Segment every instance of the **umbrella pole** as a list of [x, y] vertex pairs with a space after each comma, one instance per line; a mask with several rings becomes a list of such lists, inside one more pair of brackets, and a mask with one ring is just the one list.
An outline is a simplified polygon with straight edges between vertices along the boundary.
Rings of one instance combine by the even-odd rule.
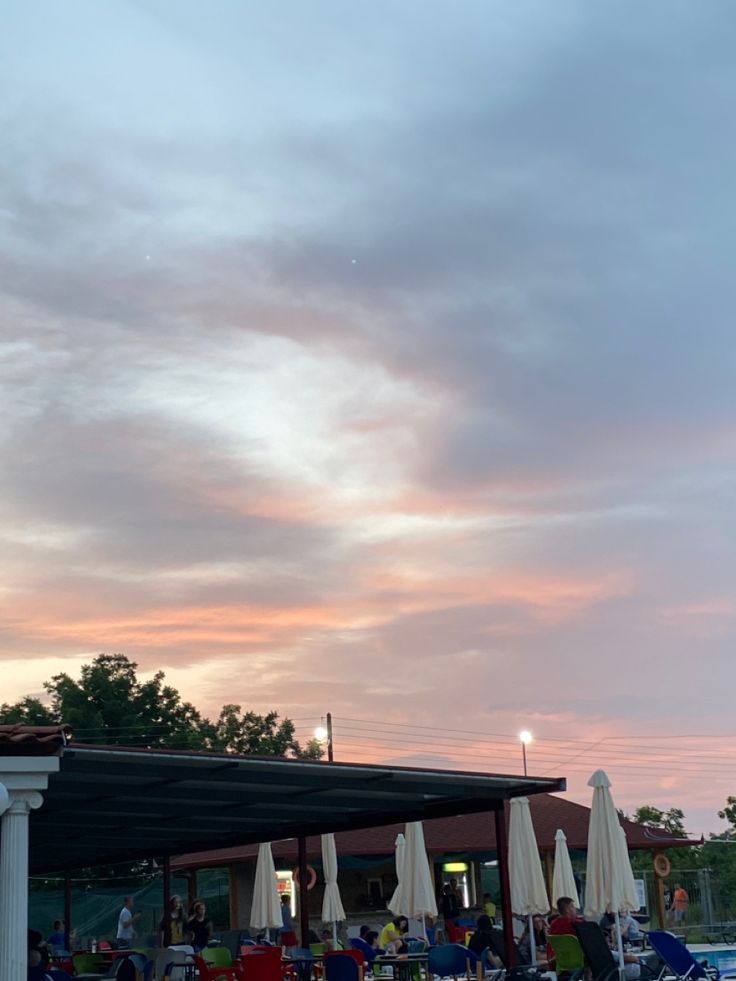
[[338, 934], [337, 921], [333, 921], [333, 947], [336, 951], [338, 949], [337, 945], [338, 941]]
[[530, 944], [530, 958], [532, 967], [536, 967], [536, 948], [533, 924], [533, 914], [528, 914], [528, 925]]
[[623, 977], [625, 972], [623, 945], [620, 922], [619, 912], [616, 910], [615, 917], [615, 925], [620, 971], [621, 978]]

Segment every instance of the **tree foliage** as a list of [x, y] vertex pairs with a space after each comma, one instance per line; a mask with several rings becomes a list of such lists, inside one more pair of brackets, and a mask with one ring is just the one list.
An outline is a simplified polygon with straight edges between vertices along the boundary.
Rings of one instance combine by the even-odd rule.
[[684, 813], [680, 808], [672, 807], [665, 811], [650, 805], [641, 805], [635, 812], [633, 822], [664, 830], [675, 837], [686, 838], [686, 831], [684, 825]]
[[64, 722], [71, 725], [76, 740], [81, 742], [130, 745], [154, 748], [185, 749], [318, 759], [322, 756], [319, 743], [311, 739], [304, 748], [297, 741], [291, 719], [280, 719], [276, 710], [261, 715], [232, 704], [224, 705], [215, 723], [204, 717], [192, 703], [183, 700], [177, 689], [165, 683], [165, 672], [159, 671], [147, 682], [137, 677], [137, 664], [122, 654], [101, 654], [81, 668], [79, 680], [65, 673], [56, 674], [44, 686], [50, 697], [49, 706], [30, 695], [13, 704], [0, 704], [0, 724], [16, 723], [40, 725]]

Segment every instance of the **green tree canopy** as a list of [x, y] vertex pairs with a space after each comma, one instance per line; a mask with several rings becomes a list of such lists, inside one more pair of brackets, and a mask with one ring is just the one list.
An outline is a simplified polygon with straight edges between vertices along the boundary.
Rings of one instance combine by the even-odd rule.
[[177, 689], [165, 683], [165, 672], [159, 671], [147, 682], [137, 678], [137, 664], [122, 654], [101, 654], [83, 666], [78, 680], [65, 673], [57, 674], [44, 685], [50, 697], [49, 706], [30, 695], [13, 704], [0, 704], [0, 722], [39, 725], [64, 722], [71, 725], [76, 741], [164, 748], [207, 750], [232, 753], [321, 758], [321, 749], [317, 741], [311, 739], [304, 748], [296, 740], [292, 720], [280, 719], [276, 710], [260, 715], [231, 704], [223, 706], [219, 718], [213, 723], [201, 714], [193, 704], [183, 700]]
[[680, 808], [672, 807], [665, 811], [650, 805], [642, 805], [634, 812], [633, 821], [640, 824], [662, 829], [674, 836], [683, 838], [687, 836], [684, 826], [684, 813]]

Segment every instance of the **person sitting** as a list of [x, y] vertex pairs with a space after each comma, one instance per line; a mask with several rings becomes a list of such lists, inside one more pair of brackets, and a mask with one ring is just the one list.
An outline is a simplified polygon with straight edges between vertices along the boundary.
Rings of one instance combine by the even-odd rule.
[[[547, 935], [547, 925], [545, 919], [540, 915], [533, 916], [533, 922], [535, 957], [534, 959], [538, 965], [546, 961]], [[532, 964], [532, 958], [531, 939], [530, 938], [528, 919], [518, 943], [519, 949], [525, 963]]]
[[47, 939], [47, 943], [54, 951], [65, 949], [66, 940], [65, 935], [65, 924], [63, 920], [56, 920], [53, 924], [53, 930]]
[[495, 918], [497, 909], [496, 905], [492, 900], [491, 894], [486, 892], [482, 896], [483, 913], [487, 915], [490, 919], [492, 924], [495, 924]]
[[[636, 955], [625, 951], [623, 956], [624, 964], [624, 973], [627, 981], [635, 981], [640, 978], [642, 960]], [[608, 928], [603, 930], [605, 936], [609, 946], [617, 957], [617, 941], [614, 922]]]
[[468, 948], [479, 957], [485, 950], [489, 963], [495, 968], [502, 969], [503, 965], [499, 959], [491, 953], [493, 936], [492, 937], [493, 926], [491, 919], [487, 914], [481, 914], [477, 919], [476, 924], [476, 928], [469, 940]]
[[371, 932], [371, 927], [368, 925], [361, 925], [359, 935], [359, 939], [365, 940], [368, 933]]
[[406, 953], [408, 949], [403, 939], [408, 932], [408, 919], [404, 916], [396, 917], [383, 927], [379, 939], [379, 947], [389, 954]]
[[642, 940], [642, 934], [641, 927], [637, 920], [627, 911], [622, 911], [619, 916], [619, 920], [623, 943], [637, 942]]
[[[567, 935], [576, 936], [575, 925], [579, 920], [574, 900], [569, 897], [560, 897], [556, 903], [557, 915], [548, 926], [546, 933], [550, 935]], [[550, 969], [554, 970], [554, 952], [551, 945], [547, 942], [546, 957]]]
[[374, 950], [379, 950], [379, 935], [377, 931], [368, 929], [368, 931], [360, 938]]
[[343, 945], [339, 940], [335, 940], [333, 931], [327, 928], [323, 928], [321, 935], [321, 941], [319, 941], [325, 945], [326, 950], [330, 951], [343, 949]]

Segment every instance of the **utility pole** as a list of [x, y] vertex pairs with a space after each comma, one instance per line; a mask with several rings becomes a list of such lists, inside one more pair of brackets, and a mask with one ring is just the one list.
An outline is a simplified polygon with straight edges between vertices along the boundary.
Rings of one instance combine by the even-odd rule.
[[334, 762], [333, 732], [332, 721], [332, 716], [330, 712], [326, 712], [327, 745], [328, 762]]

